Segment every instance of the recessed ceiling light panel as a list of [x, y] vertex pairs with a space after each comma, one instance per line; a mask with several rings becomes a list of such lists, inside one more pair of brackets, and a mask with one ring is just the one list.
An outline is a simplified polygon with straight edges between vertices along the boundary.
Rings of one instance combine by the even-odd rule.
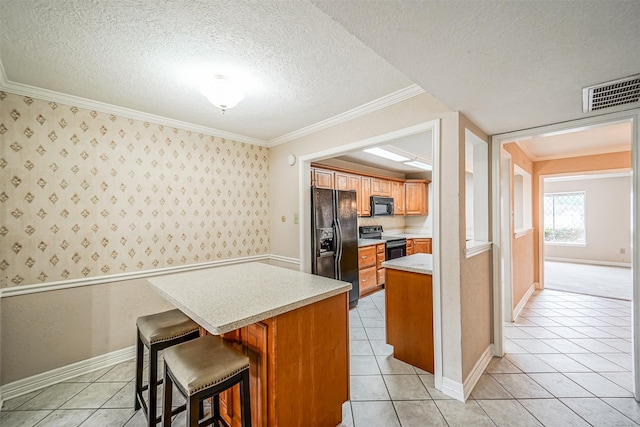
[[428, 164], [418, 161], [407, 161], [409, 162], [404, 162], [404, 164], [410, 166], [425, 170], [431, 171], [432, 170], [432, 166]]
[[367, 153], [371, 154], [390, 160], [398, 162], [405, 162], [411, 159], [405, 157], [383, 149], [378, 147], [370, 148], [362, 150]]

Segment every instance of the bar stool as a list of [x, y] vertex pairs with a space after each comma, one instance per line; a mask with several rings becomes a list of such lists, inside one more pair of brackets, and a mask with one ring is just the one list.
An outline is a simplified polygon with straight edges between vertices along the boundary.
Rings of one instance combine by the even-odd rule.
[[[161, 419], [157, 414], [157, 386], [162, 383], [162, 379], [158, 381], [157, 377], [158, 359], [157, 361], [158, 352], [171, 346], [195, 339], [199, 336], [199, 325], [177, 309], [168, 311], [139, 317], [136, 322], [137, 327], [135, 405], [135, 410], [143, 408], [149, 427], [155, 426]], [[149, 350], [149, 372], [148, 385], [142, 386], [143, 366], [143, 345]], [[144, 400], [142, 392], [149, 389], [148, 404]], [[175, 410], [176, 413], [185, 410], [184, 406]]]
[[[218, 336], [206, 335], [195, 340], [174, 346], [166, 350], [164, 354], [165, 364], [163, 414], [163, 427], [170, 427], [173, 383], [187, 400], [187, 427], [194, 427], [214, 424], [219, 425], [220, 420], [219, 397], [220, 393], [239, 383], [242, 427], [251, 427], [251, 411], [249, 377], [249, 358], [238, 351], [233, 349]], [[211, 416], [205, 420], [199, 420], [203, 416], [202, 401], [209, 398], [213, 398]]]

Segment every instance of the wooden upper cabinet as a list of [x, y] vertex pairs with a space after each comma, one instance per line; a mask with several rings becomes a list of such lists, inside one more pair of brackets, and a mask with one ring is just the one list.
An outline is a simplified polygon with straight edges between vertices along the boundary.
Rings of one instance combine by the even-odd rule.
[[428, 215], [428, 209], [427, 186], [427, 181], [406, 181], [404, 185], [405, 193], [405, 215]]
[[334, 177], [335, 189], [340, 190], [348, 191], [352, 190], [356, 191], [357, 204], [357, 215], [361, 217], [361, 207], [362, 203], [360, 199], [361, 199], [362, 195], [361, 186], [361, 177], [357, 175], [336, 171]]
[[370, 204], [371, 190], [371, 177], [361, 176], [361, 188], [360, 195], [361, 193], [360, 204], [360, 216], [371, 216], [371, 208]]
[[390, 185], [391, 187], [391, 196], [394, 200], [394, 215], [405, 215], [405, 191], [403, 182], [395, 181], [391, 181]]
[[354, 190], [357, 194], [357, 215], [363, 217], [371, 217], [370, 200], [371, 196], [393, 197], [394, 201], [394, 215], [428, 215], [427, 180], [405, 180], [392, 178], [386, 179], [380, 176], [370, 175], [336, 167], [313, 164], [311, 168], [311, 185], [320, 188], [343, 190]]
[[323, 188], [334, 189], [334, 171], [327, 170], [315, 168], [312, 173], [313, 180], [313, 184], [318, 188]]
[[390, 181], [388, 180], [377, 178], [371, 178], [371, 195], [376, 196], [381, 196], [390, 197], [391, 195]]
[[344, 173], [340, 172], [335, 172], [334, 177], [335, 189], [340, 190], [347, 190], [348, 184], [348, 178], [349, 174]]

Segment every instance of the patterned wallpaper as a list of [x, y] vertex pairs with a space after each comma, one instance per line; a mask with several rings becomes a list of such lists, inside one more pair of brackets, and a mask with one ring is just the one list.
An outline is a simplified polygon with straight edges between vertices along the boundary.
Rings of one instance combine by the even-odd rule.
[[65, 105], [0, 92], [0, 287], [15, 286], [136, 271], [269, 253], [268, 152], [266, 148]]

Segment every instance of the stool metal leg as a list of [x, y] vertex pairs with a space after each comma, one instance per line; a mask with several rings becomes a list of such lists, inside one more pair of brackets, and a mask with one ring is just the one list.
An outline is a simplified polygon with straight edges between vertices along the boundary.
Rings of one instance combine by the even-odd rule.
[[192, 426], [198, 426], [199, 422], [199, 416], [200, 400], [197, 395], [193, 395], [188, 397], [187, 408], [187, 414], [186, 412], [187, 420], [187, 425], [191, 427]]
[[137, 331], [136, 354], [136, 374], [135, 393], [135, 397], [134, 410], [136, 411], [140, 409], [142, 404], [138, 401], [142, 399], [142, 384], [143, 362], [144, 347], [140, 335]]
[[171, 412], [172, 404], [172, 399], [173, 383], [172, 379], [169, 374], [168, 369], [165, 367], [164, 379], [163, 384], [163, 408], [162, 423], [163, 427], [170, 427], [171, 423], [172, 411]]
[[250, 398], [249, 369], [245, 369], [242, 374], [241, 385], [241, 407], [242, 427], [251, 427], [251, 402]]
[[[150, 345], [149, 353], [150, 361], [149, 365], [148, 394], [148, 427], [154, 427], [157, 423], [157, 389], [158, 385], [157, 374], [157, 362], [158, 350], [156, 346]], [[155, 360], [155, 363], [150, 362]]]

